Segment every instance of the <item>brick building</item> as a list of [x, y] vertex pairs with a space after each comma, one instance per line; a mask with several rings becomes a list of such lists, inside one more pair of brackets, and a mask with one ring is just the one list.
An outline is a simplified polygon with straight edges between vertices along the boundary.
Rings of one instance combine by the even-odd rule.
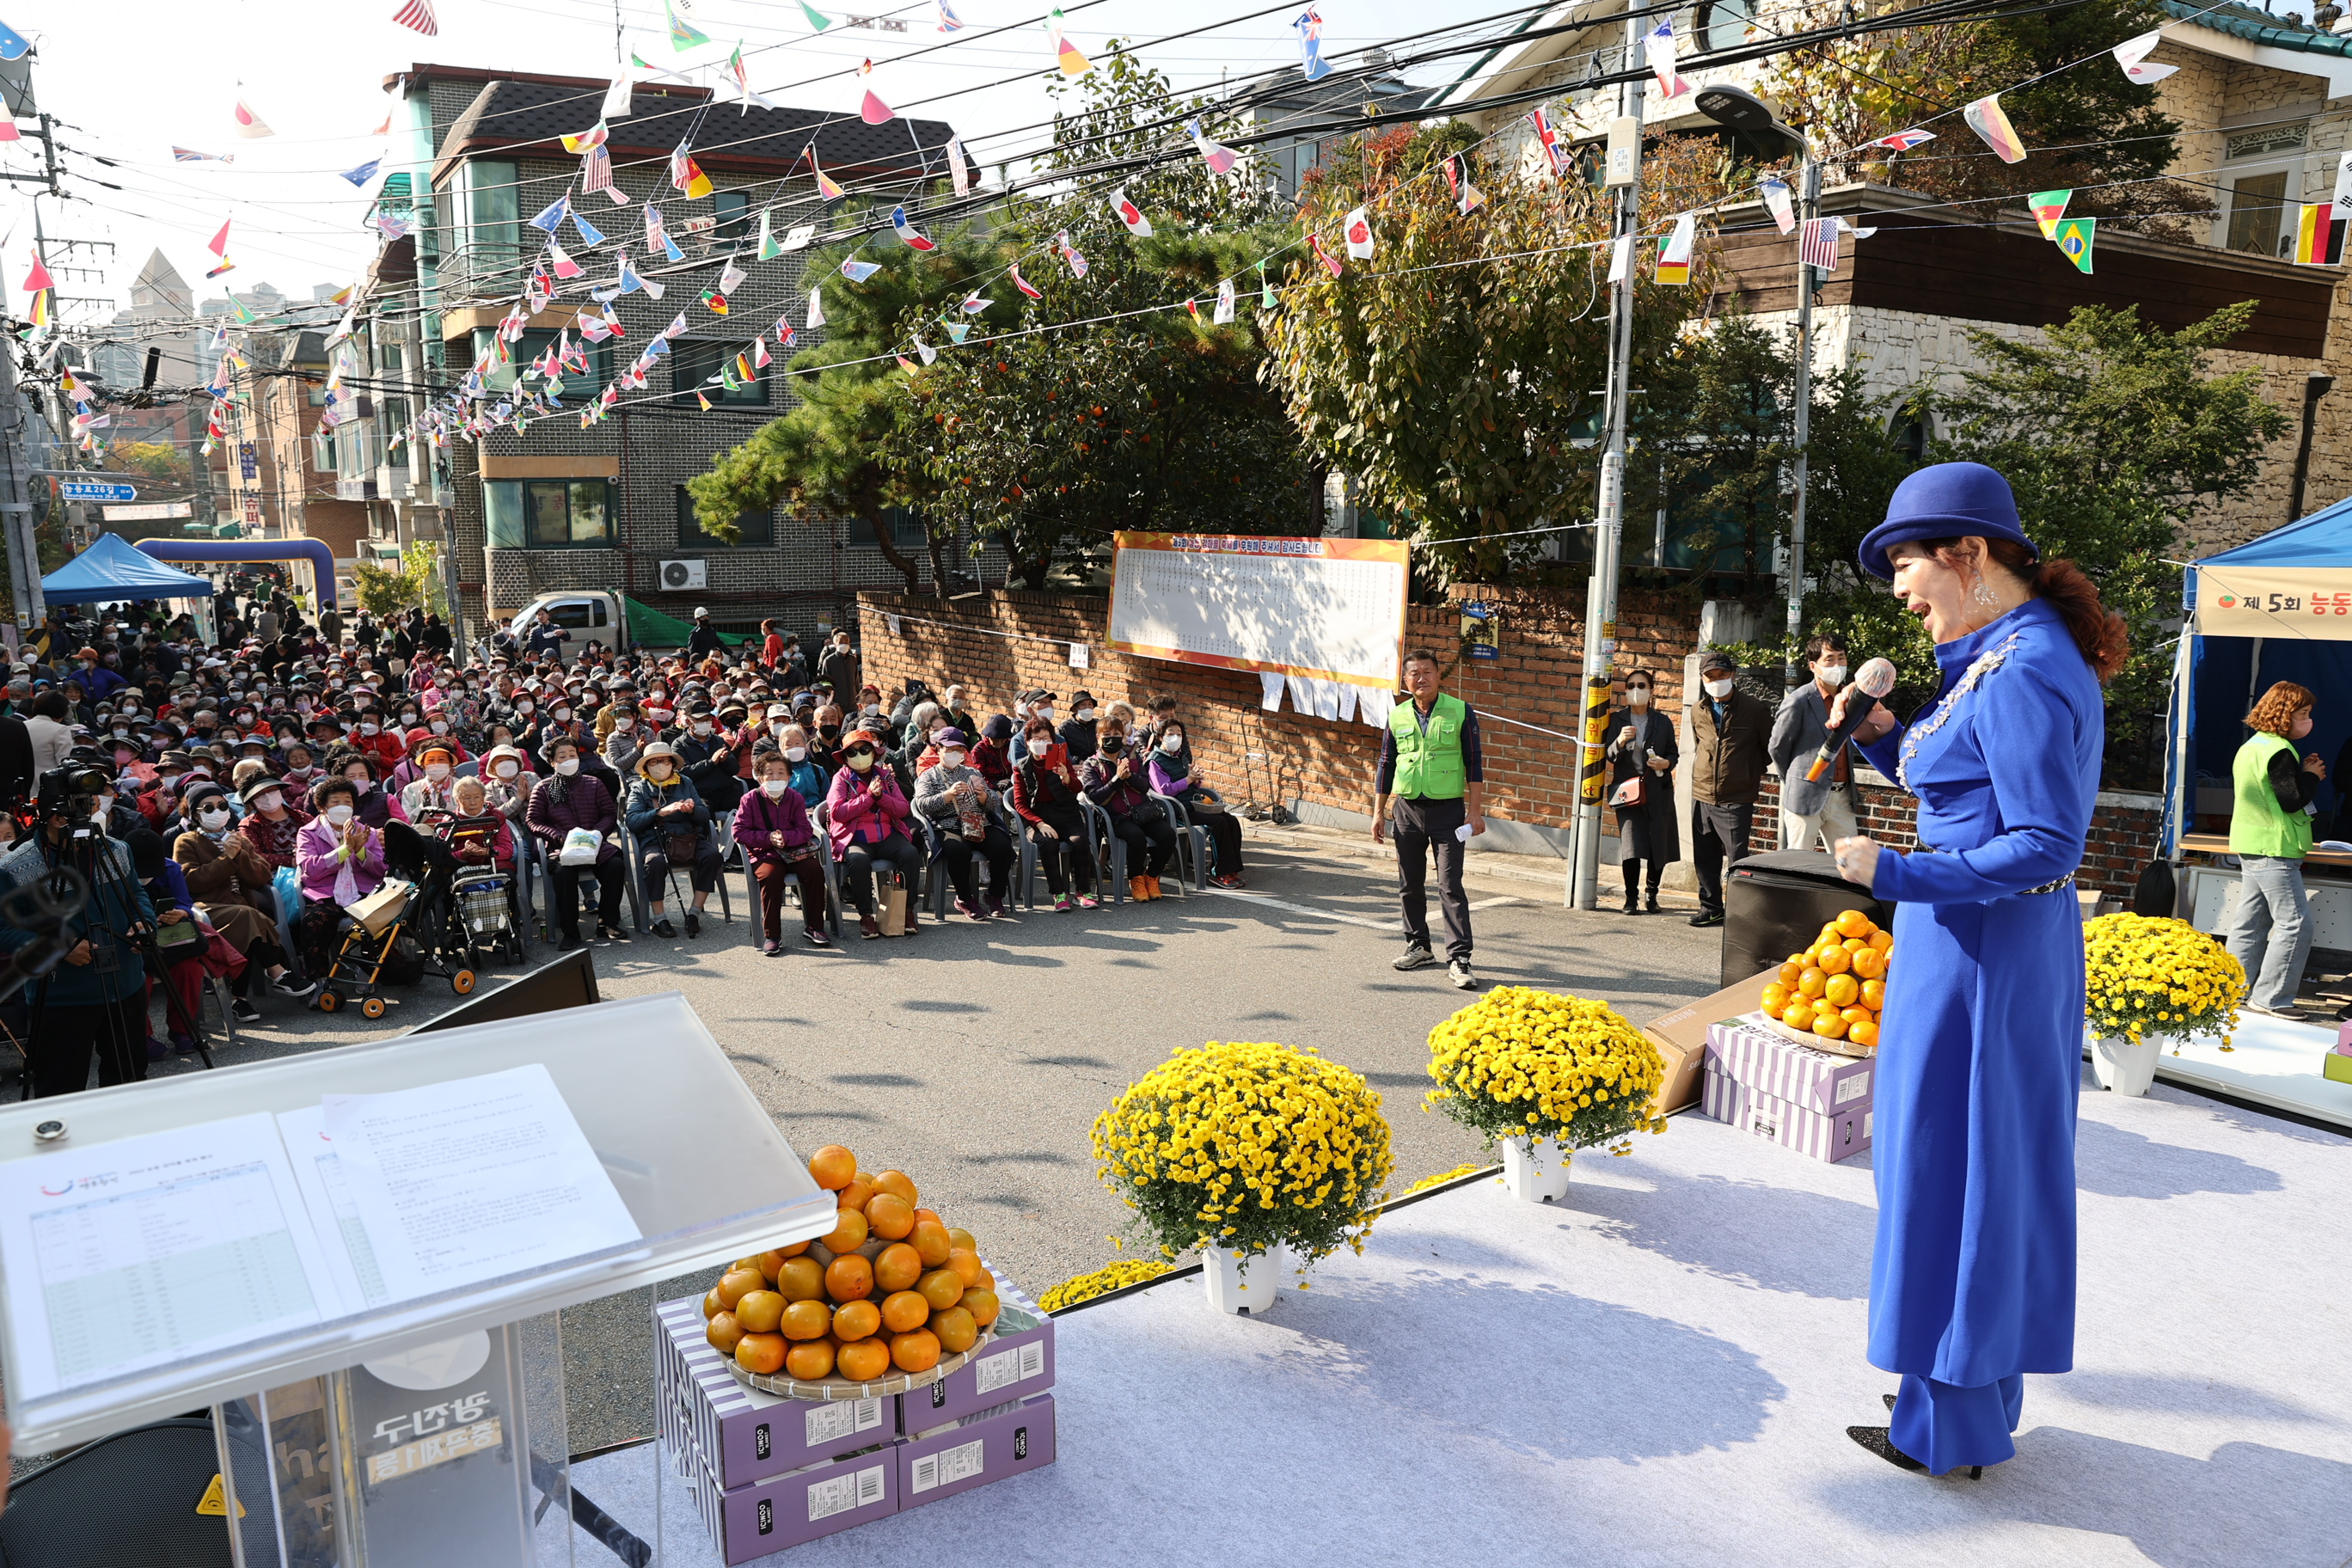
[[[796, 327], [807, 320], [806, 252], [756, 258], [763, 214], [777, 237], [823, 216], [810, 161], [853, 191], [913, 195], [946, 179], [949, 124], [901, 119], [878, 127], [817, 110], [714, 105], [707, 88], [640, 84], [607, 142], [619, 203], [581, 188], [582, 162], [558, 141], [597, 124], [606, 81], [421, 64], [385, 83], [394, 103], [394, 163], [377, 209], [412, 220], [413, 233], [385, 248], [365, 287], [347, 376], [372, 398], [375, 547], [446, 536], [463, 613], [478, 631], [485, 613], [510, 614], [541, 593], [569, 588], [616, 590], [677, 616], [707, 604], [723, 626], [775, 616], [805, 634], [862, 586], [904, 585], [865, 522], [777, 510], [745, 515], [737, 544], [706, 533], [693, 517], [684, 482], [793, 405], [781, 353], [740, 387], [702, 384], [788, 311]], [[615, 282], [617, 247], [649, 284], [614, 301], [624, 335], [588, 348], [590, 373], [563, 373], [562, 414], [474, 441], [451, 437], [439, 451], [391, 442], [421, 406], [458, 383], [516, 301], [549, 237], [528, 221], [566, 194], [597, 241], [567, 219], [558, 240], [586, 271], [530, 321], [509, 366], [488, 378], [493, 400], [512, 392], [519, 370], [597, 307], [583, 297], [589, 285]], [[583, 430], [575, 417], [681, 310], [689, 330], [605, 418]], [[687, 145], [715, 190], [691, 201], [669, 184], [671, 153]], [[731, 258], [749, 274], [719, 315], [700, 300]], [[655, 204], [682, 259], [646, 251], [644, 210]], [[892, 542], [921, 559], [919, 523], [894, 521]], [[900, 244], [886, 233], [866, 250], [886, 263]]]

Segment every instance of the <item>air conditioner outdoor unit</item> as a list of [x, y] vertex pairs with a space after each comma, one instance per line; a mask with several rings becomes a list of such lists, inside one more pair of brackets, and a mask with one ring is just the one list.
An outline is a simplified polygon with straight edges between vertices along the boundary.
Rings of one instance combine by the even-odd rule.
[[699, 559], [662, 561], [659, 567], [660, 584], [664, 590], [677, 592], [703, 590], [707, 588], [707, 562]]

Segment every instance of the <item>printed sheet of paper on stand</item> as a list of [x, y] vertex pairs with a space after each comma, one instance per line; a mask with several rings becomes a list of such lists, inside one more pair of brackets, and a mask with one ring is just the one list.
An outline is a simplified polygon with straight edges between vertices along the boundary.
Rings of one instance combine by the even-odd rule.
[[390, 1298], [370, 1237], [345, 1173], [326, 1132], [324, 1107], [315, 1106], [280, 1113], [276, 1120], [329, 1270], [343, 1295], [345, 1313], [355, 1313], [383, 1304]]
[[391, 1300], [405, 1300], [551, 1268], [637, 1242], [643, 1236], [545, 1068], [535, 1063], [496, 1073], [371, 1096], [324, 1096], [324, 1128]]
[[340, 1315], [341, 1292], [325, 1261], [272, 1117], [257, 1113], [73, 1150], [68, 1149], [0, 1165], [0, 1232], [13, 1266], [5, 1280], [16, 1352], [9, 1364], [18, 1402], [140, 1373], [280, 1333], [309, 1328]]

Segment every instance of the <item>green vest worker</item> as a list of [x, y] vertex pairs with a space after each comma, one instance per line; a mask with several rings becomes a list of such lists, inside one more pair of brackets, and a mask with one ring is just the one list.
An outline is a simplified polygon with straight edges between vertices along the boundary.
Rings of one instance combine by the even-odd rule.
[[2294, 742], [2307, 736], [2313, 726], [2314, 692], [2295, 683], [2281, 681], [2269, 688], [2243, 721], [2254, 731], [2234, 758], [2230, 849], [2241, 858], [2239, 902], [2222, 939], [2250, 977], [2249, 1010], [2298, 1021], [2306, 1016], [2294, 1005], [2314, 936], [2302, 867], [2313, 843], [2311, 806], [2326, 769], [2318, 755], [2298, 762]]
[[1477, 985], [1470, 965], [1473, 947], [1468, 902], [1462, 886], [1463, 859], [1468, 838], [1486, 831], [1482, 809], [1483, 767], [1476, 712], [1459, 698], [1440, 694], [1437, 658], [1428, 650], [1415, 650], [1404, 659], [1404, 681], [1411, 700], [1391, 709], [1376, 778], [1372, 833], [1376, 844], [1384, 838], [1391, 803], [1408, 947], [1393, 966], [1402, 972], [1433, 964], [1424, 887], [1427, 856], [1435, 856], [1444, 920], [1448, 937], [1449, 975], [1454, 986], [1470, 991]]

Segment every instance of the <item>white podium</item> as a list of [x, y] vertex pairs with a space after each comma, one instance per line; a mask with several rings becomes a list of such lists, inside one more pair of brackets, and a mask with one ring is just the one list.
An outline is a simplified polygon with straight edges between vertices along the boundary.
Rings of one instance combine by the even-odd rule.
[[[558, 1310], [829, 1231], [836, 1212], [682, 995], [669, 993], [0, 1108], [0, 1164], [70, 1151], [104, 1168], [106, 1145], [121, 1140], [320, 1106], [322, 1095], [378, 1094], [543, 1065], [635, 1226], [639, 1239], [522, 1273], [341, 1315], [113, 1376], [61, 1378], [51, 1323], [17, 1321], [39, 1289], [0, 1297], [0, 1338], [17, 1452], [39, 1453], [206, 1405], [213, 1406], [234, 1555], [247, 1568], [390, 1568], [461, 1563], [478, 1568], [572, 1562], [572, 1543]], [[53, 1260], [37, 1247], [0, 1244], [0, 1275], [37, 1281]]]

